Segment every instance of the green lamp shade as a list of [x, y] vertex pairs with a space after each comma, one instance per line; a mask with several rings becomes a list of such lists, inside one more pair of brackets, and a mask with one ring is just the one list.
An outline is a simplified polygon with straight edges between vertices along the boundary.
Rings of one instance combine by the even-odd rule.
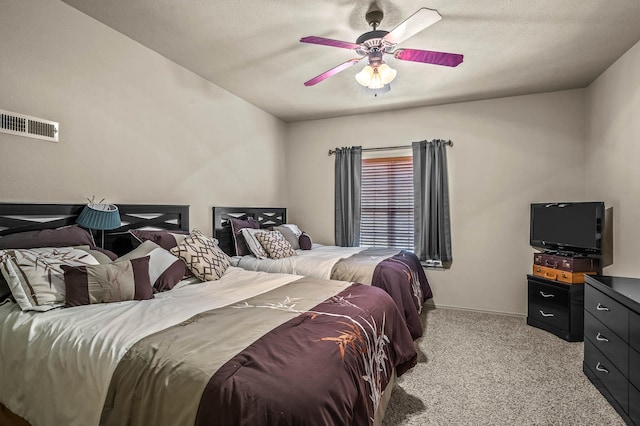
[[85, 228], [99, 230], [108, 230], [117, 228], [121, 226], [121, 221], [119, 211], [115, 205], [109, 204], [95, 204], [91, 203], [86, 205], [78, 217], [76, 221], [77, 224]]

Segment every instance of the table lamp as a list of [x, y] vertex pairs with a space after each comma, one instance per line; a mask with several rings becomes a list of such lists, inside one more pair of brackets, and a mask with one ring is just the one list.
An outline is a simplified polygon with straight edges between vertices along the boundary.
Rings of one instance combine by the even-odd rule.
[[101, 247], [104, 248], [104, 230], [108, 230], [115, 229], [121, 226], [121, 221], [119, 211], [116, 205], [109, 204], [88, 203], [84, 208], [78, 217], [76, 223], [81, 226], [90, 230], [94, 229], [102, 231], [101, 238]]

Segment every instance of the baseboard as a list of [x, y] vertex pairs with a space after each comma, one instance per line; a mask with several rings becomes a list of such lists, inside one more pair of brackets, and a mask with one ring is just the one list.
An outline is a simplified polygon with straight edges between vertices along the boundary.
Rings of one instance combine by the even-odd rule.
[[424, 306], [428, 309], [444, 309], [457, 310], [471, 312], [493, 314], [516, 317], [523, 318], [527, 317], [527, 313], [517, 313], [501, 311], [489, 310], [485, 310], [462, 307], [450, 305], [436, 304], [431, 300], [428, 300]]

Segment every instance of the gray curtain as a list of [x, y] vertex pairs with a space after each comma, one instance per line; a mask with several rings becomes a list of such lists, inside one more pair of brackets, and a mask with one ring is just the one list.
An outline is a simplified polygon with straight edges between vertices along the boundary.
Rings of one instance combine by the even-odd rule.
[[338, 246], [345, 246], [350, 247], [359, 245], [360, 239], [361, 203], [362, 148], [358, 146], [347, 148], [336, 148], [335, 153], [335, 244]]
[[415, 252], [420, 260], [437, 259], [448, 263], [452, 261], [448, 180], [446, 146], [449, 142], [440, 140], [412, 142], [413, 158], [414, 190], [414, 234]]

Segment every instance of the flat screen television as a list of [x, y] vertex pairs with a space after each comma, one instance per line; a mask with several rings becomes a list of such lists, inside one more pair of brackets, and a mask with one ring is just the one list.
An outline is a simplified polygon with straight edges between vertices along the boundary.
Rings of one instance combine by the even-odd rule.
[[601, 254], [605, 210], [603, 202], [565, 202], [561, 203], [539, 203], [531, 204], [530, 225], [530, 245], [548, 251], [555, 251], [582, 254]]

